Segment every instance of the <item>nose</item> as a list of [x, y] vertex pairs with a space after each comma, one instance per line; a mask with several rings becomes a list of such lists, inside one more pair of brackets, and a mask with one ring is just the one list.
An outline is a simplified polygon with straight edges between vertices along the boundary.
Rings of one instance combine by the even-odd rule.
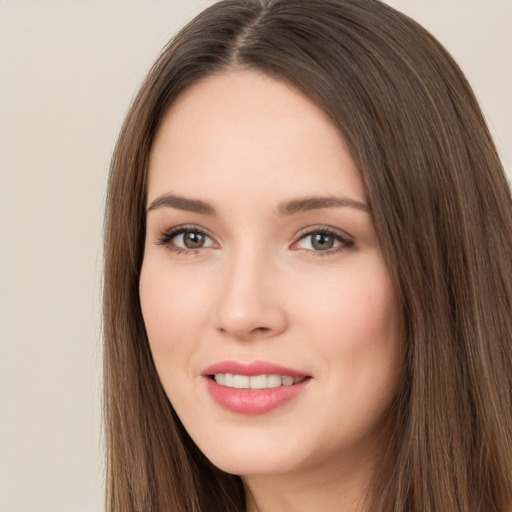
[[217, 329], [222, 333], [238, 340], [245, 340], [257, 338], [267, 338], [279, 335], [288, 327], [288, 321], [282, 297], [279, 291], [279, 273], [272, 263], [253, 253], [249, 255], [239, 254], [226, 266], [220, 287], [216, 315]]

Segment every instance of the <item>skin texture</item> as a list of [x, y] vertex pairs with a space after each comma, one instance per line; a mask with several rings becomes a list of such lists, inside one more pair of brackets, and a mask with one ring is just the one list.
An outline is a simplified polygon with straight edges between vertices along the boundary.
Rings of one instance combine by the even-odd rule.
[[[395, 293], [377, 241], [370, 212], [351, 206], [323, 207], [285, 214], [278, 212], [284, 202], [306, 197], [338, 197], [366, 203], [362, 181], [335, 126], [315, 104], [287, 85], [254, 72], [242, 71], [211, 77], [193, 86], [183, 94], [166, 115], [154, 141], [149, 166], [148, 206], [167, 193], [209, 203], [215, 214], [188, 211], [160, 203], [148, 211], [146, 244], [140, 283], [140, 297], [152, 354], [164, 389], [191, 437], [214, 464], [226, 471], [241, 475], [248, 489], [248, 511], [356, 510], [382, 439], [382, 418], [396, 393], [400, 375], [400, 319]], [[268, 361], [295, 369], [311, 377], [301, 394], [276, 409], [260, 415], [237, 414], [221, 407], [209, 396], [203, 371], [210, 365], [227, 360], [243, 362]], [[203, 246], [191, 251], [184, 248], [183, 236], [164, 236], [170, 229], [184, 225], [206, 233]], [[335, 233], [325, 240], [333, 246], [325, 251], [312, 244], [312, 233], [325, 229]]]

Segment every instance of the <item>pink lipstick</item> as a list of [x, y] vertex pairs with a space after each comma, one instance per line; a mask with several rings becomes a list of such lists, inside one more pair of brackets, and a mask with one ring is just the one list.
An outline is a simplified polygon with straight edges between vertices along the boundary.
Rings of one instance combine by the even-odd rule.
[[203, 373], [206, 383], [207, 389], [214, 401], [229, 411], [241, 414], [253, 415], [266, 413], [282, 405], [297, 396], [306, 389], [311, 377], [297, 370], [272, 363], [261, 361], [257, 361], [247, 364], [234, 361], [225, 361], [213, 365], [205, 369]]

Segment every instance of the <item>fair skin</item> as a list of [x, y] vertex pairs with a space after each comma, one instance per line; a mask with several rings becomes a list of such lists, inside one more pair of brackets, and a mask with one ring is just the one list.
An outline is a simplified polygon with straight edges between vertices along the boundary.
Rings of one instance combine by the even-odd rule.
[[[378, 242], [359, 173], [334, 125], [316, 105], [291, 87], [256, 72], [240, 71], [210, 77], [189, 88], [168, 111], [155, 138], [149, 162], [147, 232], [140, 284], [140, 298], [151, 349], [161, 382], [184, 426], [204, 454], [219, 468], [244, 477], [248, 512], [360, 511], [359, 504], [382, 442], [382, 419], [396, 393], [400, 370], [400, 321], [396, 297]], [[301, 390], [277, 405], [273, 401], [286, 386], [260, 391], [215, 383], [205, 369], [227, 361], [244, 367], [255, 362], [284, 366], [304, 378], [293, 390]], [[214, 388], [234, 406], [230, 409], [210, 391]]]

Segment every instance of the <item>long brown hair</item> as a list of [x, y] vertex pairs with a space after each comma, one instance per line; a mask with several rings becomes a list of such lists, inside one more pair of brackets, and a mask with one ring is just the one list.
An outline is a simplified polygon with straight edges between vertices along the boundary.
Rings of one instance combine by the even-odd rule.
[[414, 21], [376, 0], [226, 0], [207, 9], [180, 32], [164, 50], [147, 77], [127, 116], [112, 160], [106, 219], [104, 293], [104, 392], [107, 456], [107, 511], [112, 512], [197, 512], [242, 511], [246, 507], [241, 479], [215, 468], [189, 438], [163, 391], [152, 360], [140, 309], [138, 288], [145, 234], [145, 186], [149, 151], [163, 115], [184, 89], [210, 75], [237, 69], [254, 69], [293, 85], [317, 103], [336, 123], [362, 176], [373, 213], [373, 219], [401, 307], [406, 333], [405, 363], [401, 386], [392, 408], [390, 440], [381, 457], [368, 498], [371, 510], [385, 512], [504, 512], [512, 503], [512, 203], [507, 181], [478, 104], [460, 69], [436, 40]]

